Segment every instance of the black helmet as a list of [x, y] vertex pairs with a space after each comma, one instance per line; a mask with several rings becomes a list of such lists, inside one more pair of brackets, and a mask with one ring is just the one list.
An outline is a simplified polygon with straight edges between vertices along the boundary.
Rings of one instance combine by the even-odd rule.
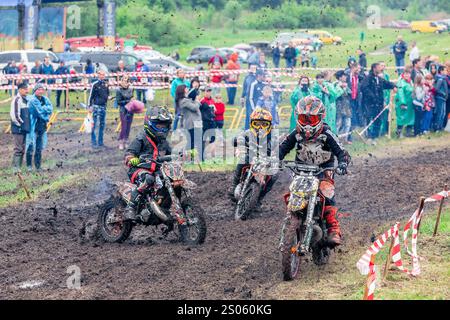
[[144, 129], [147, 135], [153, 138], [166, 138], [169, 133], [173, 118], [171, 113], [164, 107], [158, 106], [153, 106], [148, 109], [145, 116], [144, 123]]

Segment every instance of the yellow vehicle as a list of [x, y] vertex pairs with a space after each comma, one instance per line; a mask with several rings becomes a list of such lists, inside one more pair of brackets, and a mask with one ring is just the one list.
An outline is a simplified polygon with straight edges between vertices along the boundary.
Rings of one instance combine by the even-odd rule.
[[330, 33], [326, 31], [322, 30], [304, 30], [305, 33], [312, 34], [312, 35], [317, 37], [325, 44], [342, 44], [342, 38], [338, 36], [334, 36]]
[[412, 21], [410, 27], [411, 25], [411, 30], [414, 34], [415, 32], [428, 33], [441, 33], [446, 31], [446, 27], [445, 26], [441, 24], [437, 24], [436, 22], [430, 21]]

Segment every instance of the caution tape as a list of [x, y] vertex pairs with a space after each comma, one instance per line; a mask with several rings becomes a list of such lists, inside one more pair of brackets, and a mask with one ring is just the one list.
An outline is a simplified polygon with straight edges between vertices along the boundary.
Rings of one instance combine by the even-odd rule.
[[[368, 289], [367, 300], [373, 300], [376, 283], [376, 277], [371, 275], [376, 273], [373, 263], [373, 258], [383, 247], [389, 238], [393, 238], [393, 246], [388, 259], [392, 259], [392, 261], [399, 270], [411, 276], [416, 276], [420, 274], [420, 265], [419, 260], [420, 258], [417, 253], [417, 249], [418, 231], [421, 219], [423, 215], [424, 209], [416, 210], [406, 224], [403, 230], [403, 243], [407, 252], [412, 258], [412, 269], [408, 270], [404, 265], [401, 255], [401, 249], [399, 233], [399, 222], [396, 222], [394, 226], [377, 238], [356, 264], [356, 266], [362, 275], [368, 275], [368, 282], [367, 287]], [[449, 192], [445, 190], [425, 199], [424, 203], [440, 201], [445, 198], [449, 197]], [[408, 247], [408, 233], [412, 227], [411, 250]]]

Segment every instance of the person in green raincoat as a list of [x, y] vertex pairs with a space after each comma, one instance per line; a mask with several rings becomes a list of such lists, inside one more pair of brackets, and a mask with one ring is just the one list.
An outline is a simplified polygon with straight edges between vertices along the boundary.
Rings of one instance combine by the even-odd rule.
[[312, 88], [313, 95], [319, 98], [324, 104], [326, 109], [326, 113], [324, 121], [328, 124], [330, 128], [333, 133], [337, 134], [336, 121], [336, 101], [343, 93], [343, 89], [335, 84], [334, 84], [329, 81], [331, 74], [325, 71], [321, 73], [316, 76], [316, 80]]
[[407, 136], [413, 136], [413, 131], [415, 119], [415, 114], [412, 95], [413, 91], [413, 85], [411, 77], [411, 67], [406, 66], [397, 83], [398, 90], [395, 98], [395, 103], [397, 126], [397, 136], [401, 138], [403, 129], [406, 126]]
[[[389, 129], [388, 119], [389, 115], [389, 110], [386, 110], [381, 116], [382, 119], [380, 131], [380, 136], [383, 136], [387, 134]], [[389, 104], [390, 102], [390, 98], [391, 90], [384, 90], [383, 94], [384, 96], [384, 104], [385, 106]], [[380, 62], [380, 66], [382, 67], [383, 72], [383, 76], [386, 81], [390, 81], [390, 77], [389, 76], [385, 71], [386, 65], [384, 62]]]
[[291, 114], [289, 131], [291, 132], [296, 128], [296, 124], [295, 109], [297, 105], [300, 100], [307, 96], [312, 95], [312, 92], [310, 88], [310, 82], [308, 77], [306, 76], [301, 76], [299, 80], [299, 82], [297, 86], [294, 90], [290, 98], [290, 99], [292, 110]]

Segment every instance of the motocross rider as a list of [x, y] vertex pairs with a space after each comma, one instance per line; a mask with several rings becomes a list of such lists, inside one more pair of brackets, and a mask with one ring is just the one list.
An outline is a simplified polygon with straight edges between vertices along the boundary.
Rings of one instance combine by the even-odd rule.
[[[236, 201], [234, 194], [236, 188], [240, 181], [243, 168], [249, 165], [255, 157], [259, 156], [261, 152], [265, 156], [270, 157], [272, 152], [271, 143], [272, 120], [273, 120], [271, 113], [268, 110], [258, 107], [250, 114], [250, 129], [243, 132], [233, 140], [233, 144], [236, 149], [236, 156], [240, 158], [233, 175], [232, 186], [228, 193], [229, 197], [234, 201]], [[261, 194], [260, 201], [269, 192], [276, 180], [276, 176], [272, 176], [267, 184], [265, 189]]]
[[[324, 122], [325, 114], [325, 106], [319, 98], [312, 96], [307, 96], [298, 102], [295, 110], [296, 124], [296, 129], [291, 132], [283, 141], [280, 145], [279, 152], [279, 159], [283, 160], [290, 151], [295, 148], [296, 152], [295, 161], [300, 164], [311, 165], [317, 165], [323, 168], [333, 167], [336, 157], [339, 163], [335, 173], [342, 175], [347, 173], [347, 168], [351, 159], [347, 151], [343, 148], [335, 134], [331, 131], [329, 126]], [[337, 209], [334, 199], [334, 187], [333, 172], [330, 170], [326, 170], [321, 177], [320, 189], [325, 197], [324, 217], [326, 221], [328, 233], [328, 242], [336, 246], [341, 244], [341, 232], [338, 220], [336, 219]], [[295, 216], [288, 213], [283, 228], [283, 235], [289, 229], [296, 230], [299, 221]]]
[[150, 169], [136, 168], [142, 162], [140, 156], [145, 155], [145, 158], [149, 158], [156, 161], [160, 156], [171, 155], [171, 149], [167, 140], [173, 117], [165, 107], [155, 106], [149, 108], [145, 116], [144, 123], [144, 130], [139, 133], [129, 146], [126, 152], [125, 159], [125, 164], [129, 167], [128, 174], [131, 182], [137, 185], [137, 188], [133, 189], [130, 200], [125, 211], [124, 219], [133, 221], [137, 220], [136, 211], [141, 193], [155, 182], [156, 163], [152, 162]]

